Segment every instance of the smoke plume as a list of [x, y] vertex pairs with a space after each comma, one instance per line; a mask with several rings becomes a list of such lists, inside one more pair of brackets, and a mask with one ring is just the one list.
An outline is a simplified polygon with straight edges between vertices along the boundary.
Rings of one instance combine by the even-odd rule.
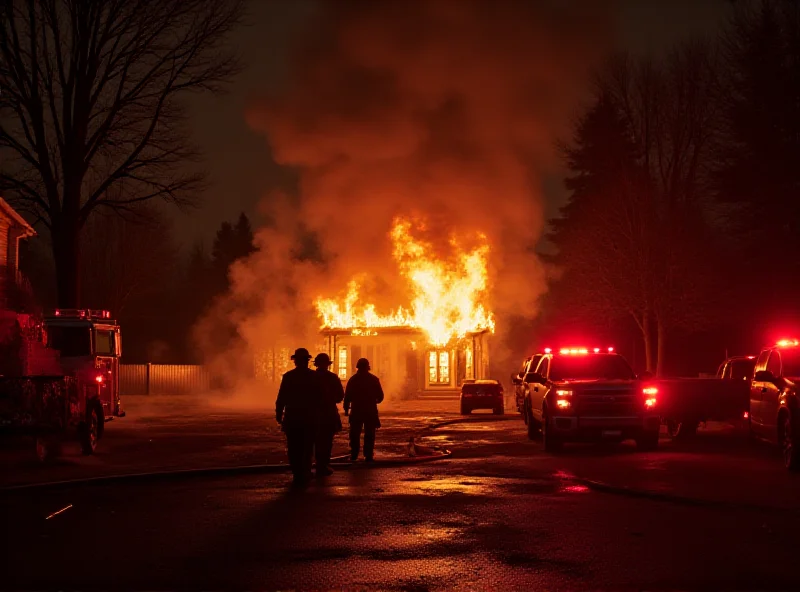
[[[498, 341], [502, 341], [505, 318], [522, 311], [535, 316], [537, 299], [546, 288], [543, 268], [532, 252], [544, 229], [541, 175], [558, 169], [555, 141], [565, 136], [592, 67], [605, 52], [608, 39], [608, 10], [597, 0], [552, 1], [388, 0], [326, 2], [298, 48], [284, 92], [254, 102], [246, 115], [250, 126], [263, 133], [280, 163], [300, 170], [299, 197], [267, 196], [263, 205], [272, 223], [257, 233], [258, 252], [231, 270], [233, 292], [215, 311], [238, 326], [242, 350], [216, 359], [219, 366], [234, 371], [236, 360], [250, 360], [240, 353], [256, 351], [287, 337], [309, 348], [320, 341], [313, 302], [316, 297], [343, 297], [349, 280], [357, 276], [365, 280], [363, 298], [387, 309], [410, 304], [387, 238], [394, 218], [399, 215], [424, 220], [426, 237], [448, 254], [447, 238], [453, 233], [468, 237], [482, 232], [490, 240], [490, 306], [497, 318]], [[199, 332], [212, 350], [215, 339], [207, 326]], [[300, 256], [298, 238], [305, 238], [308, 257]]]

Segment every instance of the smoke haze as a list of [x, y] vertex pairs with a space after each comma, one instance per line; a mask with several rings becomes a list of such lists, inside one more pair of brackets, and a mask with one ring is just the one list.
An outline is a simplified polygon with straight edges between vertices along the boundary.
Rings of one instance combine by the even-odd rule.
[[[546, 289], [544, 270], [532, 252], [544, 229], [541, 175], [558, 169], [555, 140], [566, 137], [590, 71], [608, 50], [610, 14], [606, 3], [593, 0], [523, 2], [510, 0], [376, 1], [327, 2], [296, 52], [290, 82], [280, 95], [254, 101], [246, 116], [252, 128], [263, 133], [280, 163], [300, 170], [299, 197], [267, 196], [263, 205], [273, 224], [256, 232], [258, 252], [231, 269], [232, 293], [198, 329], [204, 349], [218, 354], [214, 327], [222, 316], [235, 323], [243, 340], [237, 351], [215, 358], [219, 369], [233, 370], [253, 352], [287, 338], [309, 348], [320, 342], [313, 302], [318, 297], [344, 297], [349, 280], [359, 276], [365, 283], [361, 298], [387, 310], [409, 304], [406, 282], [400, 278], [388, 235], [395, 216], [414, 217], [426, 223], [425, 236], [449, 256], [447, 241], [452, 232], [467, 237], [483, 232], [489, 239], [490, 307], [497, 319], [498, 343], [503, 342], [504, 318], [523, 311], [534, 317], [537, 299]], [[298, 237], [315, 237], [308, 252], [322, 257], [298, 258]]]

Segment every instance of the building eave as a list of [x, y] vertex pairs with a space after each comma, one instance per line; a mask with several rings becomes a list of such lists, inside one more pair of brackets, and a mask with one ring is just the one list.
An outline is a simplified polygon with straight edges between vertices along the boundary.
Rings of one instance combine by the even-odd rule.
[[[324, 327], [319, 330], [321, 334], [327, 336], [335, 335], [338, 336], [344, 335], [351, 336], [377, 336], [389, 334], [403, 334], [414, 335], [425, 334], [421, 328], [411, 327], [400, 327], [364, 327], [342, 328], [336, 328]], [[467, 332], [464, 337], [473, 337], [492, 333], [489, 328]], [[368, 333], [363, 334], [355, 333], [356, 331], [367, 332], [373, 332], [372, 334]]]
[[0, 209], [8, 218], [14, 222], [15, 228], [19, 230], [21, 239], [34, 236], [37, 234], [33, 227], [0, 196]]

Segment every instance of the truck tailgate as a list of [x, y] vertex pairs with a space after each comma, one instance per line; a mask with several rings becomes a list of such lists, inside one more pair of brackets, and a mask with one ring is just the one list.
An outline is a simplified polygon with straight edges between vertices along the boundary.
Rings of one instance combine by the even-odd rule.
[[749, 409], [750, 381], [712, 378], [675, 378], [673, 379], [660, 379], [655, 383], [659, 391], [658, 396], [660, 410], [663, 417], [676, 418], [691, 418], [699, 420], [732, 420], [741, 418], [744, 411]]

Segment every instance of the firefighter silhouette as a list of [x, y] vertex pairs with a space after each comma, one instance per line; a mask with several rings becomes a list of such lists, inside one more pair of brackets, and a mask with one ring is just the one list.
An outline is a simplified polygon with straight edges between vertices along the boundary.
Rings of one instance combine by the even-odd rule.
[[334, 473], [330, 467], [331, 452], [335, 433], [342, 431], [342, 424], [337, 405], [344, 399], [344, 390], [339, 376], [328, 369], [332, 363], [328, 354], [320, 353], [315, 357], [314, 362], [316, 369], [315, 373], [321, 386], [323, 396], [320, 407], [319, 420], [316, 433], [315, 444], [316, 476], [326, 476]]
[[311, 357], [307, 349], [299, 347], [291, 357], [296, 367], [283, 375], [276, 403], [276, 418], [286, 436], [289, 462], [296, 484], [302, 484], [308, 481], [311, 475], [311, 463], [323, 392], [315, 372], [308, 367]]
[[361, 432], [364, 431], [364, 455], [367, 462], [373, 462], [376, 429], [380, 428], [377, 405], [383, 401], [384, 395], [379, 378], [370, 372], [370, 364], [366, 358], [360, 358], [356, 365], [357, 371], [348, 381], [346, 386], [343, 406], [345, 414], [350, 416], [350, 438], [351, 460], [356, 461], [359, 455]]

